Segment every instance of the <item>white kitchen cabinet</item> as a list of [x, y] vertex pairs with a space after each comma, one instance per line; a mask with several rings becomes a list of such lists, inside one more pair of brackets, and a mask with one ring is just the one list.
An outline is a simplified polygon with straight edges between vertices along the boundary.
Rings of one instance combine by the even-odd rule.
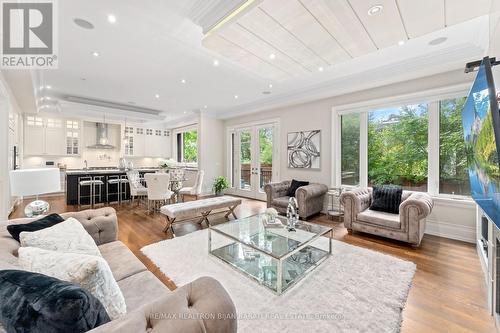
[[[36, 115], [27, 115], [25, 119], [24, 144], [24, 155], [30, 156], [37, 155], [62, 156], [67, 155], [75, 155], [79, 154], [79, 121], [65, 120], [60, 118], [50, 117], [43, 117]], [[71, 140], [68, 141], [68, 133], [71, 133]]]
[[145, 155], [145, 138], [144, 129], [142, 128], [137, 127], [135, 130], [134, 138], [135, 142], [135, 156], [140, 157], [146, 156]]

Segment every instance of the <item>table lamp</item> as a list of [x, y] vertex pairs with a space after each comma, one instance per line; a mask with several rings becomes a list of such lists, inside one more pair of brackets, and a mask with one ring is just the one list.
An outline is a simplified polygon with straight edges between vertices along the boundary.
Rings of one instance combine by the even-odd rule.
[[36, 200], [25, 206], [25, 215], [28, 217], [32, 217], [44, 214], [49, 211], [50, 206], [48, 202], [38, 199], [38, 195], [61, 191], [60, 172], [59, 168], [46, 168], [44, 169], [24, 169], [11, 171], [10, 175], [11, 195], [16, 196], [36, 196]]

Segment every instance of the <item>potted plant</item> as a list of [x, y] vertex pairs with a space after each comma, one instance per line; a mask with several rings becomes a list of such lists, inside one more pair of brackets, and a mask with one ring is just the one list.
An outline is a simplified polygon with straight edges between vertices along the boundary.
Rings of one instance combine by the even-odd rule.
[[218, 196], [222, 195], [224, 190], [228, 188], [229, 186], [228, 180], [223, 176], [219, 176], [215, 178], [213, 185], [214, 192], [215, 192], [217, 196]]
[[175, 168], [178, 167], [178, 163], [174, 160], [172, 159], [168, 159], [166, 160], [162, 160], [159, 165], [162, 170], [164, 170], [165, 173], [169, 173], [170, 170]]

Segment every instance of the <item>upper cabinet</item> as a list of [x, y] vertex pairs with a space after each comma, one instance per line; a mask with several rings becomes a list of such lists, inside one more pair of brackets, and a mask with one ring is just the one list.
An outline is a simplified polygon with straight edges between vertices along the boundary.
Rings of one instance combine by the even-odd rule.
[[25, 117], [24, 144], [24, 155], [44, 155], [55, 156], [80, 155], [80, 122], [75, 120], [65, 120], [58, 118], [48, 116], [44, 117], [37, 115], [28, 115]]
[[123, 146], [125, 156], [138, 157], [169, 157], [171, 149], [170, 148], [171, 143], [170, 138], [169, 131], [162, 129], [135, 127], [126, 127], [124, 132], [125, 138]]

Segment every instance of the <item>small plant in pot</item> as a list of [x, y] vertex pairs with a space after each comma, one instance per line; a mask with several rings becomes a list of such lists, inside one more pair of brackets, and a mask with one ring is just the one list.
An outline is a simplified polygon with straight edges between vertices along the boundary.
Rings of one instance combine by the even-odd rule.
[[223, 176], [219, 176], [215, 178], [213, 185], [214, 192], [215, 192], [217, 196], [218, 196], [222, 195], [224, 190], [228, 188], [229, 186], [228, 180]]

